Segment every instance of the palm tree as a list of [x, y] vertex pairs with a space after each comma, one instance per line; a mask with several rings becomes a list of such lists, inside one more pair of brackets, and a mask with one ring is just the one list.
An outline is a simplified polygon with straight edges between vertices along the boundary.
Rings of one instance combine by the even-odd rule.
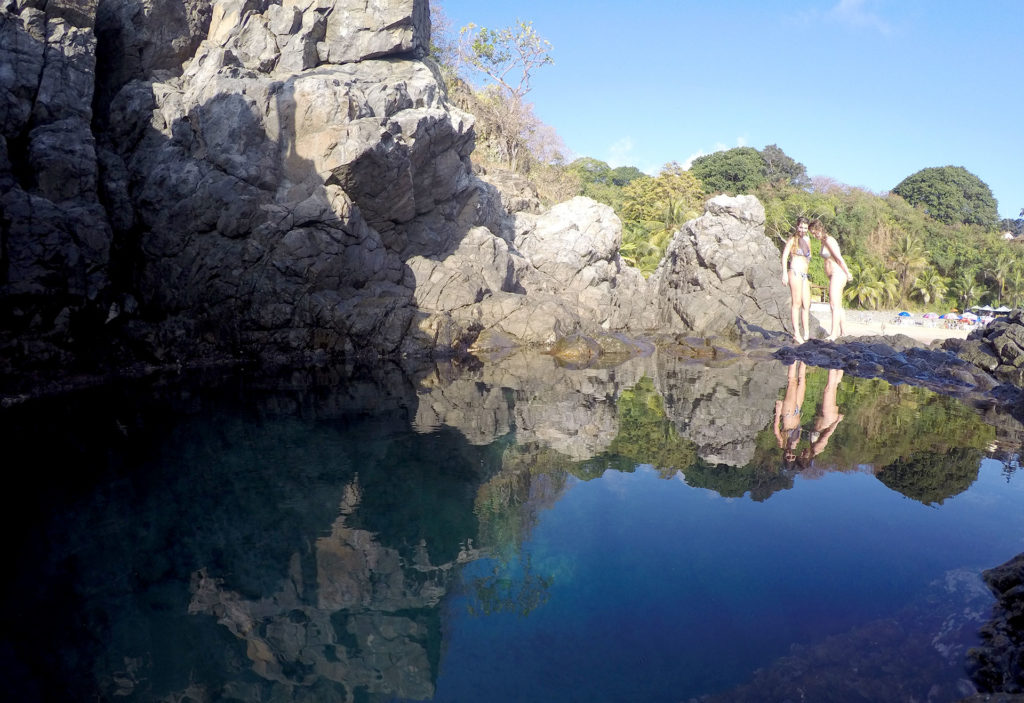
[[913, 275], [928, 263], [928, 255], [919, 238], [910, 233], [906, 233], [897, 240], [892, 258], [894, 267], [898, 274], [900, 287], [899, 296], [899, 302], [901, 307]]
[[980, 298], [980, 290], [977, 284], [976, 278], [972, 272], [967, 270], [960, 270], [956, 276], [951, 282], [949, 287], [950, 291], [955, 297], [960, 309], [965, 310], [969, 309]]
[[681, 228], [683, 224], [695, 215], [687, 209], [687, 203], [681, 198], [669, 199], [666, 204], [663, 216], [663, 221], [665, 229], [672, 233]]
[[1020, 307], [1022, 298], [1024, 298], [1024, 263], [1018, 260], [1014, 262], [1010, 275], [1006, 282], [1008, 287], [1007, 292], [1013, 302], [1013, 307], [1016, 308]]
[[938, 304], [945, 296], [947, 289], [947, 281], [934, 268], [927, 268], [916, 278], [913, 284], [913, 293], [917, 295], [926, 305], [933, 300]]
[[1016, 263], [1014, 257], [1007, 252], [1003, 251], [998, 254], [990, 267], [986, 272], [988, 276], [998, 287], [998, 293], [1000, 303], [1004, 299], [1006, 282], [1011, 275], [1013, 267]]
[[890, 269], [883, 272], [879, 279], [879, 284], [880, 302], [887, 307], [892, 307], [896, 305], [899, 299], [900, 284], [898, 276], [896, 272]]
[[881, 299], [883, 287], [876, 269], [869, 264], [864, 266], [854, 263], [850, 263], [852, 278], [845, 290], [844, 295], [848, 302], [855, 302], [861, 307], [869, 307], [877, 310]]

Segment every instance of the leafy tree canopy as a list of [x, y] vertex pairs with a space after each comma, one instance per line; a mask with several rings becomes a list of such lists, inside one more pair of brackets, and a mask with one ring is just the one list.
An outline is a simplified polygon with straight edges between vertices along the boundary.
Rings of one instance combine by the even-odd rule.
[[906, 178], [892, 190], [915, 207], [920, 207], [933, 218], [947, 224], [975, 224], [994, 229], [998, 219], [997, 203], [988, 186], [979, 178], [962, 167], [954, 166], [924, 168]]
[[534, 71], [538, 68], [553, 63], [550, 42], [538, 35], [531, 22], [517, 20], [514, 26], [495, 30], [477, 26], [472, 23], [462, 28], [457, 50], [459, 58], [467, 66], [492, 81], [509, 95], [520, 101], [529, 90]]
[[591, 157], [580, 157], [569, 163], [567, 168], [579, 177], [581, 184], [587, 184], [591, 183], [606, 184], [610, 182], [611, 167], [605, 162]]
[[750, 147], [739, 147], [724, 151], [717, 152], [695, 159], [689, 171], [700, 180], [707, 193], [726, 193], [733, 195], [751, 193], [761, 184], [767, 181], [765, 161], [757, 150]]
[[802, 163], [796, 161], [790, 157], [777, 145], [771, 144], [759, 152], [764, 162], [764, 174], [769, 183], [782, 183], [792, 185], [799, 188], [810, 186], [810, 180], [807, 175], [806, 168]]
[[612, 169], [610, 176], [612, 184], [620, 187], [625, 186], [635, 180], [646, 176], [647, 175], [638, 168], [633, 166], [622, 166]]

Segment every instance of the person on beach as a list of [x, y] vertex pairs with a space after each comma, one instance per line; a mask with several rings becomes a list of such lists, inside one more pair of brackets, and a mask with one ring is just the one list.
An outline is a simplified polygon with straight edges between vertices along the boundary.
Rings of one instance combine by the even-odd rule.
[[809, 463], [811, 459], [822, 452], [839, 423], [845, 416], [839, 412], [837, 401], [837, 391], [844, 374], [842, 369], [829, 369], [826, 383], [823, 393], [822, 402], [809, 434], [810, 443], [805, 454], [805, 460]]
[[809, 264], [811, 256], [811, 247], [808, 232], [809, 227], [807, 217], [798, 217], [793, 231], [785, 246], [782, 255], [782, 282], [788, 285], [791, 293], [791, 315], [794, 339], [797, 344], [802, 344], [810, 338], [809, 308], [810, 304]]
[[787, 386], [785, 396], [783, 400], [776, 401], [775, 408], [774, 431], [778, 441], [778, 446], [783, 449], [784, 466], [791, 468], [797, 457], [797, 449], [801, 436], [801, 411], [804, 401], [806, 389], [806, 363], [799, 361], [789, 365], [787, 376]]
[[845, 334], [845, 311], [843, 307], [842, 297], [845, 286], [852, 277], [849, 268], [842, 256], [839, 245], [836, 239], [826, 233], [823, 225], [820, 220], [815, 220], [810, 226], [810, 233], [821, 242], [821, 254], [824, 264], [824, 269], [829, 281], [829, 301], [831, 313], [831, 330], [827, 340], [834, 341]]

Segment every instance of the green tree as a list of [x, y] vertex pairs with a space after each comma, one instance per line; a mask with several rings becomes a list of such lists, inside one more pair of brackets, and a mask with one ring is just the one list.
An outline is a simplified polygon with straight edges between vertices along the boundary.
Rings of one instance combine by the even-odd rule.
[[891, 307], [897, 303], [900, 297], [900, 287], [898, 275], [895, 271], [890, 269], [882, 271], [878, 279], [879, 293], [879, 300], [882, 306]]
[[978, 285], [975, 275], [970, 270], [960, 270], [950, 285], [950, 290], [955, 297], [956, 302], [961, 310], [966, 310], [976, 304], [980, 297], [981, 293], [981, 289]]
[[899, 279], [899, 305], [903, 306], [905, 296], [916, 272], [925, 267], [928, 263], [927, 252], [922, 245], [920, 240], [911, 234], [905, 234], [898, 240], [892, 252], [891, 258]]
[[892, 191], [914, 206], [921, 208], [933, 218], [947, 224], [976, 224], [990, 229], [994, 228], [998, 220], [997, 203], [988, 186], [979, 178], [962, 167], [944, 166], [923, 169], [901, 181]]
[[537, 68], [554, 63], [551, 55], [552, 45], [535, 32], [531, 22], [517, 20], [514, 26], [493, 30], [470, 23], [461, 29], [457, 50], [459, 60], [471, 69], [500, 87], [508, 96], [521, 100], [530, 91], [530, 83]]
[[804, 188], [810, 185], [810, 180], [807, 175], [806, 168], [803, 164], [794, 160], [775, 144], [770, 144], [759, 152], [764, 163], [763, 172], [767, 180], [771, 183], [781, 183], [800, 188]]
[[627, 185], [631, 182], [646, 175], [639, 169], [633, 166], [620, 166], [611, 170], [610, 177], [610, 184], [621, 187]]
[[879, 273], [876, 268], [870, 265], [862, 266], [855, 262], [849, 262], [852, 276], [850, 281], [844, 291], [844, 295], [848, 302], [855, 303], [860, 307], [865, 308], [877, 309], [882, 299], [882, 285], [879, 279]]
[[986, 272], [990, 279], [996, 284], [998, 293], [998, 299], [1001, 304], [1004, 300], [1006, 289], [1006, 282], [1011, 276], [1015, 264], [1014, 257], [1004, 250], [997, 255]]
[[577, 174], [582, 184], [600, 184], [602, 185], [611, 183], [612, 168], [606, 162], [590, 157], [580, 157], [571, 162], [566, 169]]
[[699, 179], [706, 193], [727, 193], [731, 195], [752, 193], [760, 184], [767, 182], [765, 174], [766, 165], [760, 153], [751, 147], [738, 147], [725, 151], [721, 151], [696, 158], [690, 168], [690, 172]]
[[660, 261], [673, 233], [685, 222], [699, 216], [703, 201], [703, 193], [698, 180], [690, 173], [684, 170], [675, 162], [665, 165], [657, 177], [646, 176], [633, 180], [622, 189], [623, 201], [618, 213], [623, 222], [624, 229], [622, 255], [646, 274], [652, 273]]
[[1011, 302], [1012, 307], [1016, 308], [1021, 307], [1021, 302], [1024, 297], [1024, 263], [1017, 259], [1012, 267], [1010, 275], [1006, 281], [1008, 298]]
[[937, 304], [941, 303], [945, 296], [947, 291], [947, 281], [936, 271], [932, 268], [927, 268], [921, 272], [915, 280], [912, 287], [912, 292], [927, 305], [933, 301]]

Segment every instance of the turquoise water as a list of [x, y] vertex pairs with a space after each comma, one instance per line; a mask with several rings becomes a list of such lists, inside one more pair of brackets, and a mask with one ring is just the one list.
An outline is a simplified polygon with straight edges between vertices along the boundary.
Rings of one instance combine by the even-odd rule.
[[[683, 360], [648, 359], [609, 369], [565, 370], [546, 357], [518, 357], [485, 366], [355, 369], [263, 378], [217, 376], [113, 387], [3, 410], [3, 439], [17, 504], [6, 516], [13, 565], [4, 589], [2, 659], [12, 700], [495, 701], [956, 700], [971, 691], [965, 658], [992, 606], [979, 574], [1024, 550], [1024, 485], [1010, 431], [953, 399], [808, 368], [800, 378], [800, 432], [775, 436], [775, 402], [792, 400], [797, 387], [793, 370], [767, 360], [706, 366]], [[787, 461], [779, 442], [799, 435], [798, 461]], [[835, 422], [826, 443], [809, 448], [829, 420]]]

